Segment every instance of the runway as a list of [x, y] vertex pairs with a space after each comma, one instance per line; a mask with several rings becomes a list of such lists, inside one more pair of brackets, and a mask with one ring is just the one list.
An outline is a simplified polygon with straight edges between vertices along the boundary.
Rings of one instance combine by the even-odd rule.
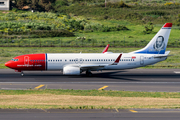
[[92, 110], [84, 110], [78, 109], [80, 110], [72, 109], [65, 109], [67, 110], [59, 109], [42, 110], [34, 109], [17, 109], [13, 110], [9, 109], [6, 110], [0, 109], [0, 115], [2, 120], [25, 120], [23, 119], [30, 120], [50, 120], [48, 119], [58, 120], [60, 119], [67, 120], [71, 119], [76, 120], [88, 120], [92, 119], [97, 120], [110, 120], [108, 119], [115, 120], [120, 120], [118, 119], [125, 120], [179, 120], [180, 116], [180, 110], [178, 109], [165, 109], [167, 110], [161, 109], [152, 109], [146, 110], [148, 109], [126, 110], [128, 109], [112, 110], [105, 109], [99, 110], [96, 109]]
[[129, 70], [111, 71], [93, 72], [93, 76], [91, 77], [86, 77], [84, 73], [80, 76], [66, 76], [61, 73], [63, 72], [57, 71], [47, 71], [39, 72], [41, 71], [30, 72], [28, 71], [24, 72], [24, 76], [22, 77], [19, 73], [15, 73], [14, 70], [8, 69], [0, 69], [0, 89], [8, 90], [31, 89], [36, 89], [34, 88], [41, 89], [78, 89], [85, 90], [94, 89], [98, 89], [102, 88], [106, 90], [114, 90], [137, 91], [151, 91], [174, 92], [180, 92], [180, 69], [131, 69]]

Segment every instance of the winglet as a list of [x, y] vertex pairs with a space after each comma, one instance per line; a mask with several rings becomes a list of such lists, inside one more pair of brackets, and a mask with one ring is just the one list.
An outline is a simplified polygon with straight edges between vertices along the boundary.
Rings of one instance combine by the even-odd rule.
[[117, 65], [118, 64], [120, 59], [122, 55], [123, 54], [120, 54], [117, 59], [116, 59], [114, 63], [110, 64], [113, 65]]
[[109, 43], [104, 49], [102, 52], [103, 53], [107, 52], [109, 47]]

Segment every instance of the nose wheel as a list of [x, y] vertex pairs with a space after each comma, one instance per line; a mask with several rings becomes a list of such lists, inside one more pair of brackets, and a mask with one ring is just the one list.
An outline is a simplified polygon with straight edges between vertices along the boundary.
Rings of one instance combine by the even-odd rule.
[[25, 73], [21, 72], [21, 76], [24, 76], [24, 74]]

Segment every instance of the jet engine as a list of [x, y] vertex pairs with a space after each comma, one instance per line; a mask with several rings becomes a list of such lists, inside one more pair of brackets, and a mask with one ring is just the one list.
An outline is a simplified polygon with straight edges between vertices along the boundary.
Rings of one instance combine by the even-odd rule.
[[80, 68], [79, 67], [75, 67], [67, 66], [63, 68], [63, 74], [68, 75], [80, 75]]

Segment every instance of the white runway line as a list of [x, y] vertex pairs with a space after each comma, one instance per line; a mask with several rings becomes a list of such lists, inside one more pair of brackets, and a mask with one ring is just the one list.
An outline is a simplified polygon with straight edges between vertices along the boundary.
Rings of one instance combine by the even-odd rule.
[[180, 71], [174, 71], [174, 73], [179, 74], [180, 74]]

